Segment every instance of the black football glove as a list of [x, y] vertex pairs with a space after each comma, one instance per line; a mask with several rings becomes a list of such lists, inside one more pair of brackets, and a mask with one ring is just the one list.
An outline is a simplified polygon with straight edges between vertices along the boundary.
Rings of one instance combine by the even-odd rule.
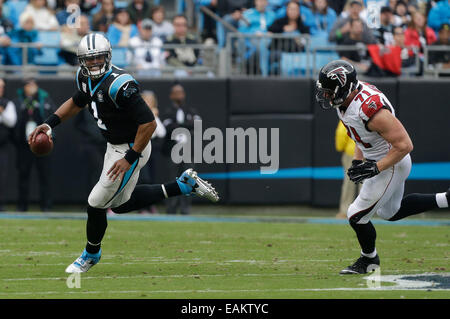
[[376, 163], [376, 161], [372, 161], [368, 160], [369, 161], [362, 162], [351, 167], [349, 169], [347, 173], [348, 177], [349, 175], [350, 180], [357, 184], [362, 182], [366, 179], [375, 176], [380, 173]]
[[364, 162], [361, 160], [352, 160], [352, 164], [350, 168], [352, 168]]

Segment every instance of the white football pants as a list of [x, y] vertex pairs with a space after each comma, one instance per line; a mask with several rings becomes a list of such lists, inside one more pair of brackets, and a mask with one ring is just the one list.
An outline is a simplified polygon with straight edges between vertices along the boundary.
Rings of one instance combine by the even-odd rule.
[[392, 167], [371, 178], [365, 180], [358, 196], [350, 206], [347, 212], [348, 219], [353, 218], [359, 224], [365, 224], [369, 222], [371, 218], [375, 213], [382, 218], [387, 220], [394, 216], [399, 209], [403, 198], [405, 182], [410, 173], [412, 164], [410, 155], [408, 154], [399, 162]]
[[151, 153], [151, 142], [150, 140], [140, 157], [136, 162], [134, 162], [121, 180], [117, 179], [113, 182], [106, 174], [115, 162], [123, 158], [127, 150], [131, 148], [132, 144], [122, 144], [114, 145], [107, 142], [107, 149], [105, 154], [102, 172], [99, 180], [92, 190], [88, 198], [89, 205], [96, 208], [112, 208], [117, 207], [126, 202], [130, 199], [131, 195], [135, 188], [139, 177], [139, 172], [143, 166], [147, 163]]

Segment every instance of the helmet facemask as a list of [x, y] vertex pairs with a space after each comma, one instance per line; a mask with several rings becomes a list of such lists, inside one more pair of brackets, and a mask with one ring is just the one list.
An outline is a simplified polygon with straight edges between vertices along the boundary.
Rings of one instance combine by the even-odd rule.
[[336, 86], [334, 91], [328, 88], [323, 88], [319, 80], [316, 83], [316, 100], [323, 109], [337, 108], [341, 106], [350, 94], [355, 88], [355, 84], [351, 83], [348, 90], [346, 91], [342, 87]]
[[[94, 54], [82, 56], [79, 57], [79, 61], [81, 69], [82, 74], [91, 78], [96, 79], [102, 77], [105, 73], [109, 71], [111, 64], [111, 52], [101, 52]], [[88, 60], [92, 60], [102, 56], [104, 57], [103, 61], [95, 64], [88, 65]]]

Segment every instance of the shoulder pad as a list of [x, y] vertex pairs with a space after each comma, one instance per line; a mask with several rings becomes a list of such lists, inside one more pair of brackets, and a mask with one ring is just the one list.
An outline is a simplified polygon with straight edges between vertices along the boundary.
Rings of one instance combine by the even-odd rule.
[[77, 86], [78, 90], [82, 92], [87, 93], [87, 86], [85, 80], [84, 82], [85, 78], [83, 75], [81, 71], [81, 68], [78, 68], [76, 75], [75, 81], [76, 81]]
[[367, 121], [381, 109], [385, 106], [379, 95], [372, 95], [363, 102], [360, 109], [360, 115], [363, 119]]
[[120, 75], [119, 75], [114, 79], [109, 88], [108, 93], [111, 99], [115, 102], [117, 101], [117, 96], [119, 91], [122, 87], [127, 88], [126, 83], [133, 82], [138, 85], [138, 82], [129, 74], [125, 73]]

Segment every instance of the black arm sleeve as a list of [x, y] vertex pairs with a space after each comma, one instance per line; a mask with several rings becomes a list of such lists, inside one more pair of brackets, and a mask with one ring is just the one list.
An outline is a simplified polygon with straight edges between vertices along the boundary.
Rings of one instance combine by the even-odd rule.
[[83, 108], [89, 103], [89, 97], [81, 91], [77, 90], [75, 94], [72, 97], [72, 98], [74, 102], [78, 107]]
[[129, 85], [125, 85], [126, 89], [121, 88], [118, 93], [116, 98], [116, 102], [120, 108], [126, 109], [127, 111], [131, 112], [133, 117], [138, 124], [143, 124], [151, 122], [155, 120], [155, 118], [152, 112], [146, 102], [144, 101], [139, 92], [139, 88], [137, 84], [133, 82], [129, 82]]

